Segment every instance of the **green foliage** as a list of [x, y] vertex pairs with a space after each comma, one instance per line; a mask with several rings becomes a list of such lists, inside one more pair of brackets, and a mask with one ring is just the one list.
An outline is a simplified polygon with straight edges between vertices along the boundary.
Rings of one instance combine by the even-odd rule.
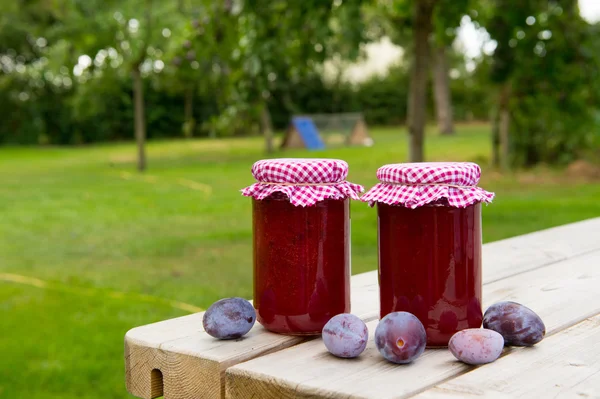
[[413, 10], [411, 1], [401, 0], [387, 0], [383, 1], [376, 1], [375, 4], [367, 9], [367, 21], [369, 25], [369, 30], [373, 32], [374, 38], [378, 39], [384, 36], [389, 37], [392, 42], [406, 49], [410, 47], [412, 32], [412, 18]]
[[[361, 44], [386, 35], [406, 49], [411, 42], [412, 2], [405, 0], [361, 0], [292, 2], [257, 0], [239, 1], [179, 0], [167, 3], [156, 0], [87, 0], [31, 0], [24, 2], [0, 0], [0, 106], [5, 117], [0, 127], [0, 143], [51, 144], [74, 144], [131, 139], [133, 119], [131, 71], [136, 67], [143, 71], [148, 137], [222, 136], [257, 132], [258, 115], [267, 104], [276, 128], [285, 128], [291, 114], [363, 111], [369, 124], [398, 124], [406, 120], [407, 68], [412, 52], [405, 51], [402, 65], [391, 69], [388, 77], [373, 77], [360, 84], [343, 83], [340, 79], [324, 82], [321, 77], [326, 59], [341, 67], [361, 57]], [[454, 114], [457, 120], [488, 119], [496, 103], [499, 86], [511, 85], [512, 147], [516, 165], [529, 165], [541, 162], [568, 162], [600, 141], [596, 117], [598, 113], [600, 30], [579, 18], [575, 0], [437, 0], [434, 12], [434, 43], [450, 46], [462, 17], [467, 11], [477, 25], [486, 28], [498, 43], [494, 55], [482, 57], [474, 71], [466, 71], [464, 55], [448, 50]], [[536, 18], [532, 24], [527, 23], [528, 16]]]
[[368, 124], [373, 125], [394, 125], [404, 123], [406, 119], [407, 104], [409, 83], [409, 75], [406, 66], [397, 66], [390, 69], [388, 77], [382, 78], [374, 76], [357, 87], [356, 94], [358, 105], [357, 110], [362, 111]]
[[233, 79], [231, 74], [236, 72], [238, 68], [238, 62], [234, 59], [235, 49], [240, 39], [239, 27], [237, 20], [240, 10], [229, 2], [213, 2], [201, 0], [197, 1], [179, 2], [177, 22], [168, 33], [170, 38], [166, 47], [163, 59], [165, 63], [165, 68], [162, 74], [154, 76], [157, 89], [166, 91], [173, 94], [192, 92], [192, 102], [197, 96], [212, 97], [218, 112], [224, 112], [225, 106], [231, 100]]
[[469, 11], [469, 7], [477, 0], [439, 0], [436, 5], [433, 18], [434, 34], [434, 39], [437, 46], [450, 46], [456, 38], [457, 33], [457, 29], [460, 25], [461, 18]]
[[[116, 70], [110, 69], [100, 76], [94, 77], [70, 91], [56, 93], [46, 90], [39, 92], [34, 101], [21, 101], [16, 98], [16, 105], [9, 103], [5, 106], [15, 110], [9, 113], [12, 122], [0, 126], [0, 142], [38, 144], [41, 135], [46, 138], [41, 142], [53, 144], [76, 144], [130, 139], [133, 113], [129, 76], [123, 76]], [[408, 73], [404, 64], [391, 68], [385, 77], [375, 76], [359, 84], [340, 83], [342, 84], [325, 83], [318, 74], [314, 73], [287, 85], [276, 85], [271, 93], [272, 99], [269, 105], [275, 129], [285, 129], [293, 113], [363, 112], [369, 125], [395, 125], [405, 122], [408, 84]], [[255, 133], [258, 129], [248, 122], [253, 111], [239, 106], [237, 110], [228, 107], [219, 111], [219, 105], [213, 91], [200, 89], [194, 92], [193, 118], [202, 126], [194, 135], [208, 135], [212, 128], [218, 136]], [[183, 137], [181, 127], [185, 124], [183, 109], [184, 98], [179, 90], [163, 88], [162, 81], [154, 79], [146, 82], [147, 117], [149, 137]], [[451, 80], [456, 120], [487, 120], [490, 106], [487, 88], [481, 78], [482, 70], [478, 69], [473, 76], [462, 69], [460, 78]], [[245, 116], [239, 117], [242, 112], [249, 112]], [[46, 106], [52, 111], [44, 111]]]
[[[384, 77], [374, 76], [358, 84], [327, 84], [316, 75], [312, 76], [292, 87], [290, 98], [298, 112], [309, 113], [363, 112], [367, 123], [371, 125], [395, 125], [404, 123], [406, 118], [409, 75], [406, 67], [403, 64], [391, 67], [388, 74]], [[468, 73], [463, 67], [458, 78], [451, 80], [451, 87], [454, 99], [455, 116], [457, 120], [469, 121], [474, 120], [484, 121], [489, 119], [491, 100], [486, 85], [486, 77], [484, 69], [479, 69], [472, 73]], [[275, 90], [273, 94], [274, 101], [269, 105], [274, 124], [277, 128], [282, 129], [286, 127], [291, 113], [283, 101], [286, 92]], [[433, 100], [430, 96], [428, 101], [431, 105]]]
[[492, 116], [492, 110], [494, 106], [493, 99], [491, 95], [487, 72], [485, 63], [481, 63], [472, 73], [465, 70], [459, 70], [460, 78], [450, 80], [450, 90], [452, 94], [452, 102], [454, 119], [458, 121], [489, 121]]
[[236, 51], [239, 55], [241, 70], [235, 83], [238, 97], [247, 106], [242, 110], [256, 119], [263, 107], [272, 105], [273, 92], [278, 91], [287, 112], [290, 113], [298, 110], [291, 98], [293, 94], [292, 89], [317, 71], [327, 58], [350, 60], [356, 59], [359, 53], [358, 46], [364, 39], [362, 34], [363, 28], [361, 12], [363, 4], [369, 2], [361, 0], [348, 0], [343, 2], [315, 0], [296, 2], [291, 2], [280, 0], [249, 0], [244, 2], [239, 22], [242, 35]]
[[518, 65], [517, 53], [514, 49], [517, 43], [517, 33], [522, 31], [528, 17], [534, 15], [536, 11], [540, 9], [544, 0], [531, 0], [516, 2], [509, 0], [492, 0], [492, 15], [487, 15], [483, 13], [485, 19], [486, 15], [490, 20], [483, 22], [492, 37], [497, 43], [493, 56], [492, 67], [490, 73], [491, 81], [499, 83], [507, 82], [514, 70]]
[[490, 33], [498, 44], [492, 59], [490, 77], [493, 82], [510, 85], [512, 91], [510, 104], [511, 120], [511, 147], [513, 164], [520, 166], [530, 166], [540, 163], [567, 163], [580, 156], [596, 142], [600, 133], [594, 118], [597, 108], [600, 59], [598, 27], [590, 25], [579, 16], [576, 2], [569, 0], [547, 2], [532, 0], [517, 3], [501, 0], [496, 0], [496, 11], [489, 24]]

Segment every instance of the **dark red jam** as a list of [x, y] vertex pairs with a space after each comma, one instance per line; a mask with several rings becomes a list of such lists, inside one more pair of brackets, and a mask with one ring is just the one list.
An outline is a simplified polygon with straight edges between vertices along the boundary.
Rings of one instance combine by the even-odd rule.
[[380, 314], [382, 318], [390, 312], [405, 311], [412, 313], [420, 319], [426, 330], [428, 347], [445, 347], [454, 333], [463, 329], [480, 327], [482, 322], [482, 282], [481, 259], [482, 238], [481, 231], [481, 204], [476, 204], [463, 208], [435, 205], [429, 205], [413, 209], [401, 206], [378, 203]]
[[306, 207], [292, 205], [286, 197], [279, 193], [262, 200], [253, 199], [254, 305], [257, 311], [257, 319], [266, 329], [278, 333], [296, 335], [318, 335], [329, 319], [337, 314], [350, 312], [349, 222], [349, 199], [338, 200], [328, 199]]

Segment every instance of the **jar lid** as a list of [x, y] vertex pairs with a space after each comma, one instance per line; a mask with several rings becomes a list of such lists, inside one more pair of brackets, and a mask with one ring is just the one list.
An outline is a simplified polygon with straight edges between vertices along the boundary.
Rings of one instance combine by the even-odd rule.
[[346, 181], [348, 170], [348, 165], [345, 161], [334, 159], [316, 159], [284, 158], [257, 161], [252, 168], [252, 174], [258, 182], [241, 190], [243, 195], [252, 197], [259, 200], [266, 198], [274, 193], [279, 192], [285, 194], [294, 206], [309, 206], [325, 199], [341, 199], [350, 198], [359, 200], [358, 193], [364, 191], [364, 187]]
[[428, 163], [409, 163], [384, 165], [378, 169], [377, 176], [381, 183], [377, 184], [360, 199], [372, 206], [379, 201], [389, 205], [402, 205], [413, 209], [424, 205], [441, 201], [452, 207], [463, 208], [478, 202], [490, 203], [493, 199], [495, 194], [484, 190], [477, 186], [481, 173], [481, 169], [477, 164], [469, 162], [432, 162]]

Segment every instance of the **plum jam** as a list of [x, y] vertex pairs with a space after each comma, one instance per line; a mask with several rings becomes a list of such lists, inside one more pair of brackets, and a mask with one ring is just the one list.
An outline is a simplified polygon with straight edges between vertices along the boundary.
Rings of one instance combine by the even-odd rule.
[[253, 217], [253, 250], [254, 304], [257, 314], [257, 320], [267, 329], [273, 332], [292, 335], [319, 335], [327, 322], [337, 314], [350, 312], [350, 199], [359, 199], [358, 194], [364, 188], [346, 181], [348, 166], [345, 161], [330, 159], [272, 159], [255, 162], [251, 172], [258, 182], [242, 190], [243, 195], [252, 197]]
[[456, 332], [469, 328], [479, 328], [482, 322], [482, 252], [481, 203], [490, 203], [495, 195], [477, 187], [481, 171], [478, 165], [471, 163], [416, 163], [384, 165], [377, 171], [380, 182], [360, 199], [378, 207], [378, 259], [380, 298], [380, 318], [392, 312], [405, 311], [414, 314], [422, 323], [426, 330], [428, 347], [445, 347]]
[[481, 218], [481, 204], [474, 204], [464, 208], [430, 205], [412, 209], [401, 206], [378, 203], [379, 237], [379, 260], [380, 314], [382, 318], [390, 312], [403, 311], [412, 313], [420, 319], [426, 329], [428, 346], [446, 346], [452, 335], [463, 329], [480, 327], [482, 321]]
[[332, 316], [350, 311], [349, 227], [349, 199], [325, 200], [309, 207], [296, 207], [285, 198], [276, 195], [262, 200], [253, 199], [254, 275], [254, 305], [257, 311], [257, 319], [268, 330], [279, 333], [305, 335], [320, 334], [323, 327]]

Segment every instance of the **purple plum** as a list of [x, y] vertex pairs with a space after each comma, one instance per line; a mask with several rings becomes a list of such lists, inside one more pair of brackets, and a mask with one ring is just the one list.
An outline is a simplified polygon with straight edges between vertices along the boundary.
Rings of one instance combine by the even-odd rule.
[[459, 331], [452, 336], [448, 345], [450, 351], [457, 359], [467, 364], [474, 365], [479, 365], [489, 363], [495, 361], [500, 355], [504, 346], [504, 339], [500, 334], [492, 330], [477, 328], [472, 328]]
[[368, 329], [364, 322], [356, 316], [348, 313], [343, 313], [335, 316], [328, 321], [324, 327], [322, 333], [322, 338], [325, 345], [329, 352], [336, 356], [344, 358], [353, 358], [358, 356], [363, 352], [366, 347], [368, 338]]
[[253, 326], [256, 320], [256, 315], [255, 310], [250, 302], [242, 298], [235, 297], [222, 299], [212, 304], [205, 313], [203, 317], [203, 326], [205, 331], [210, 335], [219, 339], [234, 339], [239, 338], [246, 334]]
[[423, 325], [416, 316], [407, 312], [392, 312], [385, 316], [379, 323], [375, 332], [375, 343], [377, 348], [384, 358], [392, 362], [402, 364], [411, 362], [417, 358], [424, 352], [426, 344], [426, 333]]
[[486, 310], [483, 319], [483, 327], [498, 332], [504, 339], [505, 345], [520, 346], [532, 346], [539, 342], [544, 338], [546, 331], [544, 323], [538, 315], [532, 310], [525, 306], [515, 302], [505, 301], [494, 304]]

